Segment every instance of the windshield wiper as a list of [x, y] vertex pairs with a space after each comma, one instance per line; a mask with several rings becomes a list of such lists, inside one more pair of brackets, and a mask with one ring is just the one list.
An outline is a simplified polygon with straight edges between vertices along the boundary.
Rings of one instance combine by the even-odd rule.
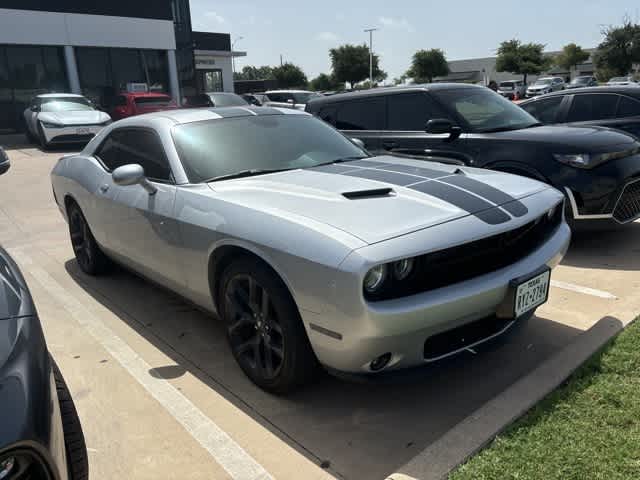
[[328, 165], [348, 162], [351, 161], [360, 160], [368, 158], [371, 158], [368, 156], [346, 156], [348, 157], [343, 157], [326, 162], [321, 163], [308, 168], [314, 168], [316, 167]]
[[233, 173], [219, 176], [208, 179], [202, 181], [202, 183], [206, 183], [232, 179], [242, 178], [260, 175], [280, 172], [285, 171], [291, 169], [286, 168], [282, 169], [248, 169]]

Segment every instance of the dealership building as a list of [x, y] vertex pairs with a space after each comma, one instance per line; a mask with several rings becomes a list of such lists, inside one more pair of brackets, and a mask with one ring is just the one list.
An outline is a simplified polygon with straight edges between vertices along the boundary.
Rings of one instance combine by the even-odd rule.
[[43, 93], [69, 92], [83, 94], [99, 105], [106, 106], [111, 98], [131, 84], [146, 84], [149, 91], [168, 93], [179, 103], [183, 96], [212, 91], [233, 91], [232, 56], [244, 56], [245, 52], [232, 52], [229, 33], [192, 32], [189, 0], [112, 0], [100, 2], [93, 0], [2, 0], [0, 11], [0, 132], [23, 130], [22, 114], [34, 96]]

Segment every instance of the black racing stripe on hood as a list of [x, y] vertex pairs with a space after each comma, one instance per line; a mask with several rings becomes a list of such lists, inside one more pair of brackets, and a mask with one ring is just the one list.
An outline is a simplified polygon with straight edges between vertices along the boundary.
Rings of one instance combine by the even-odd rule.
[[352, 170], [342, 175], [350, 176], [389, 183], [400, 186], [405, 186], [423, 181], [423, 178], [394, 172], [372, 169], [360, 169], [356, 170]]
[[432, 179], [440, 178], [446, 176], [452, 175], [454, 173], [445, 171], [433, 169], [422, 167], [417, 167], [405, 165], [395, 164], [385, 164], [382, 166], [376, 167], [387, 171], [391, 171], [413, 175], [418, 176], [425, 178]]
[[388, 163], [367, 160], [361, 159], [363, 160], [357, 160], [348, 162], [349, 167], [350, 166], [370, 168], [381, 168], [386, 166], [393, 165]]
[[507, 222], [512, 218], [494, 205], [463, 190], [438, 181], [427, 181], [422, 183], [414, 185], [409, 188], [438, 198], [470, 213], [489, 224], [495, 225]]
[[325, 173], [340, 174], [354, 170], [354, 168], [347, 165], [351, 165], [349, 164], [342, 165], [336, 164], [330, 164], [326, 165], [322, 165], [317, 167], [312, 167], [313, 171], [317, 171]]
[[521, 217], [528, 213], [527, 207], [510, 195], [502, 191], [480, 181], [461, 175], [457, 175], [439, 179], [439, 181], [461, 188], [480, 196], [500, 206], [516, 217]]

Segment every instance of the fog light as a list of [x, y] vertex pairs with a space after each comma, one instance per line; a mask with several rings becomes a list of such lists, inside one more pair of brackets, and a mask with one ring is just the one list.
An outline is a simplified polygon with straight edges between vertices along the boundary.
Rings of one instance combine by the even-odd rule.
[[370, 364], [370, 367], [372, 371], [378, 371], [386, 367], [390, 361], [392, 356], [392, 355], [389, 351], [373, 360]]
[[15, 464], [15, 457], [8, 457], [0, 462], [0, 480], [7, 478], [12, 472], [14, 468]]

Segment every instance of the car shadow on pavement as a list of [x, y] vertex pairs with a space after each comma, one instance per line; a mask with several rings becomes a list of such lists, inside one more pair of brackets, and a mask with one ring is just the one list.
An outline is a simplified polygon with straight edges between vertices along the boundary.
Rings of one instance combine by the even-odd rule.
[[622, 270], [640, 270], [640, 220], [631, 224], [623, 225], [611, 230], [601, 231], [577, 231], [573, 233], [570, 249], [563, 260], [563, 265], [585, 268]]
[[101, 278], [85, 276], [78, 268], [75, 260], [68, 260], [64, 265], [72, 279], [91, 296], [172, 360], [176, 365], [153, 365], [149, 373], [152, 377], [173, 379], [188, 371], [299, 452], [337, 477], [346, 479], [383, 478], [394, 471], [484, 404], [566, 345], [583, 331], [544, 318], [534, 317], [499, 344], [446, 361], [373, 381], [350, 381], [323, 374], [309, 387], [285, 397], [270, 395], [257, 388], [244, 376], [231, 354], [221, 322], [193, 307], [175, 295], [121, 269]]

